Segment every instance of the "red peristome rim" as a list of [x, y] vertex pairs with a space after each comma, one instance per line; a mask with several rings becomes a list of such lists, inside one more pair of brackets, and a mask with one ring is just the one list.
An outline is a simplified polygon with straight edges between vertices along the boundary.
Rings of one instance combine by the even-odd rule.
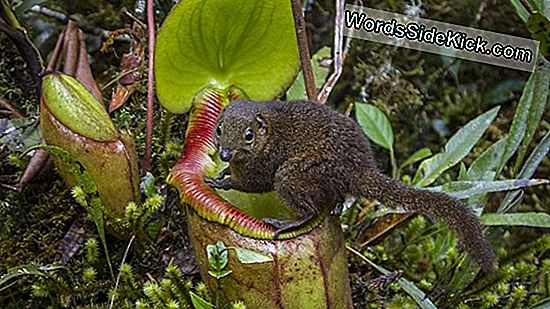
[[216, 151], [213, 138], [213, 132], [224, 106], [237, 97], [233, 91], [206, 89], [199, 98], [190, 118], [189, 125], [181, 158], [172, 169], [167, 181], [179, 190], [182, 201], [186, 203], [201, 217], [207, 220], [217, 222], [228, 226], [240, 234], [255, 238], [268, 239], [273, 238], [275, 230], [272, 226], [266, 224], [246, 214], [218, 196], [203, 180], [205, 169], [213, 164], [210, 154]]

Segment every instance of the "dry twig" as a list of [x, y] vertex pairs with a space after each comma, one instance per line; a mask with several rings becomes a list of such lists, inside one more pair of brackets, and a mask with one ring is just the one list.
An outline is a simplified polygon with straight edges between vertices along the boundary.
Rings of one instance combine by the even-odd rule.
[[21, 118], [25, 117], [24, 113], [20, 110], [8, 100], [0, 96], [0, 107], [6, 110], [15, 117], [20, 118]]
[[335, 85], [339, 79], [342, 73], [343, 67], [343, 32], [344, 16], [344, 12], [345, 0], [336, 0], [336, 11], [334, 41], [334, 58], [333, 63], [334, 67], [334, 71], [329, 77], [327, 81], [318, 95], [317, 99], [322, 104], [326, 103], [327, 99]]
[[317, 91], [314, 77], [311, 65], [311, 59], [309, 49], [306, 29], [305, 22], [301, 5], [300, 0], [291, 0], [293, 14], [295, 27], [299, 50], [302, 72], [304, 80], [307, 96], [309, 100], [314, 101], [317, 99]]
[[154, 107], [153, 103], [154, 97], [154, 59], [155, 37], [154, 8], [154, 0], [147, 0], [147, 24], [149, 37], [148, 42], [148, 69], [147, 113], [146, 134], [144, 162], [143, 165], [143, 172], [145, 173], [150, 170], [152, 151], [153, 123], [153, 117]]

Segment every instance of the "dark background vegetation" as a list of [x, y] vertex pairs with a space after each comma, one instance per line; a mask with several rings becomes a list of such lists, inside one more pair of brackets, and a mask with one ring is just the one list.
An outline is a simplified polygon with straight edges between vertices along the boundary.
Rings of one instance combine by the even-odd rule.
[[[350, 103], [367, 100], [381, 108], [389, 116], [395, 135], [397, 160], [401, 162], [421, 147], [430, 147], [434, 153], [438, 152], [451, 135], [469, 121], [497, 104], [501, 106], [501, 111], [483, 140], [466, 159], [467, 164], [507, 132], [528, 73], [474, 62], [446, 58], [437, 55], [359, 40], [353, 40], [342, 78], [328, 101], [333, 107], [345, 112]], [[76, 252], [63, 270], [49, 277], [23, 277], [12, 286], [0, 292], [0, 306], [5, 308], [80, 307], [101, 307], [106, 304], [115, 286], [100, 252], [97, 262], [89, 258], [94, 246], [88, 239], [98, 239], [97, 232], [85, 210], [73, 201], [70, 190], [51, 167], [39, 176], [19, 194], [0, 187], [0, 275], [17, 266], [34, 263], [44, 265], [59, 261], [60, 247], [70, 230], [85, 235], [75, 242], [69, 242]], [[442, 308], [472, 307], [519, 308], [528, 307], [548, 295], [550, 264], [548, 249], [550, 238], [547, 230], [516, 227], [496, 229], [492, 232], [504, 235], [497, 246], [510, 262], [507, 274], [477, 281], [455, 294], [450, 293], [444, 274], [438, 272], [445, 267], [435, 265], [453, 258], [438, 259], [433, 254], [434, 231], [438, 228], [424, 218], [416, 217], [395, 230], [369, 249], [370, 257], [387, 268], [401, 271]], [[199, 280], [187, 241], [184, 210], [173, 190], [163, 183], [169, 169], [178, 157], [186, 125], [186, 115], [176, 117], [170, 122], [169, 143], [162, 146], [156, 133], [153, 156], [153, 171], [166, 198], [165, 203], [154, 219], [158, 221], [151, 243], [132, 251], [127, 259], [135, 285], [119, 291], [117, 302], [132, 307], [137, 300], [151, 298], [145, 282], [155, 278], [160, 282], [169, 264], [179, 265], [197, 286]], [[101, 87], [117, 76], [121, 55], [128, 50], [128, 41], [118, 40], [105, 52], [99, 51], [104, 38], [97, 34], [100, 29], [111, 30], [123, 28], [128, 19], [120, 12], [123, 7], [133, 11], [134, 1], [52, 1], [40, 4], [73, 17], [86, 32], [89, 55], [95, 77]], [[528, 31], [510, 3], [502, 0], [476, 1], [430, 1], [421, 2], [425, 18], [529, 38]], [[24, 63], [14, 46], [4, 35], [0, 33], [0, 95], [17, 105], [30, 119], [29, 126], [37, 126], [38, 101], [33, 91], [29, 91], [30, 79]], [[354, 302], [357, 308], [415, 308], [415, 304], [405, 293], [394, 286], [382, 291], [367, 291], [365, 278], [378, 276], [373, 269], [350, 257]], [[313, 54], [322, 47], [332, 45], [334, 1], [310, 1], [306, 16]], [[114, 113], [115, 124], [135, 135], [139, 153], [143, 156], [146, 91], [144, 78], [136, 92], [122, 108]], [[57, 19], [29, 11], [20, 19], [44, 57], [50, 53], [64, 24]], [[29, 158], [18, 158], [23, 148], [2, 148], [0, 152], [0, 182], [14, 182], [21, 174]], [[520, 209], [550, 212], [550, 185], [527, 188]], [[368, 1], [368, 7], [402, 13], [408, 1]], [[128, 242], [107, 238], [111, 260], [118, 266]], [[390, 173], [389, 157], [384, 150], [375, 147], [379, 165], [386, 173]], [[534, 146], [550, 127], [550, 113], [546, 112], [533, 142]], [[156, 21], [162, 20], [172, 3], [167, 0], [158, 0]], [[550, 160], [546, 157], [533, 178], [549, 178]], [[495, 210], [504, 194], [491, 194], [485, 211]], [[495, 89], [505, 83], [512, 85], [508, 96], [494, 98]], [[441, 183], [457, 178], [458, 167], [439, 178]], [[158, 108], [155, 117], [157, 133], [166, 114]], [[85, 279], [85, 272], [92, 265], [96, 272], [92, 280]], [[417, 165], [404, 170], [405, 178], [414, 176]], [[113, 86], [102, 90], [108, 99]]]

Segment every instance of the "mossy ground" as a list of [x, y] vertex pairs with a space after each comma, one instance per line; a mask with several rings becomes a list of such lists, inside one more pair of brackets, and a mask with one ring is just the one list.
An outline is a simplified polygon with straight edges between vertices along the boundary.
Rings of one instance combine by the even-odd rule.
[[[421, 147], [429, 147], [435, 152], [439, 151], [450, 135], [476, 116], [489, 109], [487, 95], [505, 80], [527, 80], [528, 73], [471, 62], [445, 59], [439, 56], [354, 39], [347, 59], [343, 75], [331, 98], [330, 104], [342, 111], [362, 97], [381, 108], [388, 114], [396, 136], [396, 156], [400, 162]], [[116, 284], [107, 267], [101, 244], [96, 261], [90, 258], [88, 239], [99, 239], [92, 221], [83, 208], [76, 203], [54, 168], [49, 168], [20, 193], [10, 192], [0, 187], [0, 275], [17, 266], [29, 264], [47, 265], [59, 259], [59, 246], [75, 221], [80, 223], [85, 232], [79, 248], [62, 271], [53, 271], [42, 277], [24, 277], [9, 287], [0, 286], [0, 306], [11, 308], [61, 307], [100, 307], [106, 305]], [[489, 234], [500, 257], [501, 272], [493, 276], [480, 276], [470, 284], [460, 285], [460, 276], [450, 270], [462, 258], [452, 237], [440, 232], [441, 226], [418, 216], [404, 224], [365, 251], [372, 260], [392, 270], [402, 270], [404, 277], [412, 281], [442, 308], [524, 308], [550, 296], [550, 235], [547, 230], [526, 228], [492, 228]], [[143, 288], [146, 282], [163, 278], [167, 264], [176, 264], [193, 274], [192, 254], [186, 242], [185, 211], [177, 200], [177, 195], [162, 182], [181, 150], [186, 122], [185, 115], [170, 119], [158, 109], [155, 114], [156, 132], [167, 132], [154, 137], [153, 173], [167, 198], [162, 208], [152, 221], [157, 222], [150, 243], [135, 244], [125, 262], [132, 265], [131, 274], [123, 278], [116, 303], [131, 307], [139, 300], [154, 302], [154, 288]], [[423, 6], [426, 18], [520, 36], [528, 36], [526, 28], [509, 2], [500, 0], [481, 8], [478, 1], [426, 1]], [[0, 36], [0, 94], [18, 106], [32, 119], [37, 117], [37, 99], [27, 86], [30, 82], [17, 51], [4, 36]], [[375, 271], [350, 255], [352, 286], [356, 308], [415, 308], [415, 302], [394, 284], [379, 291], [366, 289], [367, 278], [379, 276]], [[113, 30], [124, 26], [120, 7], [132, 8], [133, 2], [113, 3], [103, 1], [67, 6], [64, 2], [52, 1], [52, 7], [61, 11], [69, 10], [90, 24]], [[145, 123], [145, 84], [143, 81], [128, 103], [115, 113], [115, 124], [134, 133], [139, 153], [143, 154]], [[332, 1], [314, 1], [307, 15], [314, 50], [331, 43], [333, 7]], [[500, 103], [502, 108], [497, 119], [465, 162], [470, 163], [489, 145], [508, 133], [522, 87]], [[91, 38], [89, 47], [95, 75], [102, 85], [115, 77], [120, 55], [129, 47], [126, 43], [118, 43], [106, 54], [99, 54], [98, 38]], [[20, 176], [28, 158], [14, 159], [23, 149], [4, 149], [0, 151], [0, 174], [2, 182], [13, 182]], [[550, 211], [550, 185], [526, 189], [520, 210]], [[127, 240], [107, 238], [112, 264], [119, 265], [128, 244]], [[54, 20], [45, 18], [54, 31], [39, 45], [44, 56], [50, 51], [61, 25]], [[397, 12], [403, 12], [404, 3], [395, 1], [368, 2], [371, 7]], [[546, 112], [531, 148], [550, 127], [550, 113]], [[389, 155], [382, 149], [374, 148], [382, 169], [389, 171]], [[546, 157], [533, 178], [549, 178], [550, 161]], [[486, 210], [495, 210], [503, 195], [494, 193], [487, 201]], [[31, 36], [40, 34], [35, 17], [29, 16]], [[455, 179], [459, 171], [456, 167], [441, 177], [442, 182]], [[411, 178], [417, 167], [411, 166], [403, 173]], [[112, 89], [105, 89], [104, 94], [109, 97]], [[503, 175], [510, 176], [511, 172], [506, 168]], [[95, 273], [90, 280], [90, 267]], [[164, 0], [161, 6], [170, 7]]]

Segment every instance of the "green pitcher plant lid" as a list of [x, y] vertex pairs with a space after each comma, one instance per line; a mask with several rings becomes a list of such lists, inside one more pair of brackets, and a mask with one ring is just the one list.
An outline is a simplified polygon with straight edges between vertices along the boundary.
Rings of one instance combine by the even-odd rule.
[[102, 104], [79, 82], [71, 76], [59, 73], [52, 73], [45, 76], [43, 79], [42, 99], [48, 109], [58, 121], [71, 130], [85, 137], [99, 141], [111, 141], [117, 137], [117, 131], [108, 114]]

